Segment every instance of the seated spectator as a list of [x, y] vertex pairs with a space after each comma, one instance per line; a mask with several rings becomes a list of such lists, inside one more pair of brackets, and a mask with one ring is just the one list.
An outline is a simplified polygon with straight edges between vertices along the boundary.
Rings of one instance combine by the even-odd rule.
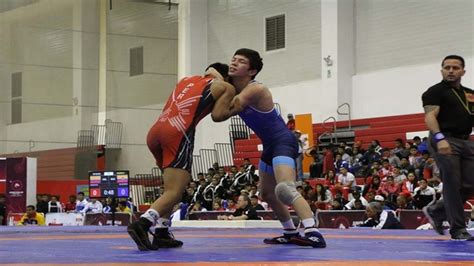
[[404, 145], [403, 149], [399, 152], [400, 161], [401, 160], [404, 158], [407, 159], [410, 154], [410, 150], [413, 144], [412, 142], [405, 142]]
[[393, 169], [391, 165], [390, 164], [388, 159], [384, 159], [383, 161], [382, 159], [382, 166], [378, 172], [378, 174], [382, 179], [382, 181], [385, 181], [385, 178], [388, 176], [392, 176], [393, 174]]
[[355, 200], [353, 209], [351, 210], [366, 210], [366, 206], [364, 206], [361, 200]]
[[0, 195], [0, 226], [3, 225], [8, 225], [6, 224], [7, 212], [6, 203], [6, 199], [4, 195]]
[[48, 213], [58, 213], [63, 212], [64, 208], [63, 204], [62, 203], [58, 201], [56, 196], [51, 196], [51, 200], [48, 203]]
[[259, 203], [259, 200], [257, 196], [254, 195], [250, 197], [251, 206], [256, 210], [258, 211], [260, 210], [262, 211], [266, 209]]
[[202, 212], [207, 211], [207, 209], [203, 207], [202, 206], [200, 202], [198, 201], [196, 202], [195, 202], [190, 211], [191, 212], [199, 212], [197, 211]]
[[228, 199], [227, 202], [227, 206], [226, 211], [232, 211], [232, 212], [236, 211], [237, 207], [234, 200], [232, 199]]
[[368, 205], [368, 204], [367, 200], [363, 197], [361, 197], [361, 195], [359, 191], [354, 191], [352, 194], [354, 198], [350, 201], [344, 206], [345, 209], [350, 210], [355, 209], [355, 203], [356, 201], [360, 201], [364, 207], [364, 210]]
[[330, 209], [333, 210], [343, 210], [344, 206], [347, 204], [347, 200], [346, 200], [343, 198], [341, 193], [336, 193], [333, 200], [332, 199]]
[[316, 184], [316, 186], [314, 192], [314, 201], [313, 205], [318, 209], [326, 210], [329, 206], [330, 202], [333, 200], [333, 196], [330, 190], [325, 188], [322, 184]]
[[407, 158], [402, 158], [401, 161], [400, 168], [400, 172], [408, 176], [408, 173], [411, 172], [415, 172], [415, 168], [412, 166], [410, 164]]
[[76, 201], [77, 199], [75, 195], [71, 195], [70, 197], [69, 195], [69, 200], [65, 205], [64, 211], [66, 212], [70, 212], [75, 211], [76, 207]]
[[370, 202], [366, 209], [366, 213], [367, 219], [360, 227], [371, 227], [374, 229], [404, 229], [404, 228], [395, 216], [393, 211], [384, 210], [381, 204], [377, 202]]
[[348, 198], [348, 194], [353, 191], [356, 185], [355, 178], [355, 176], [351, 173], [347, 171], [349, 170], [345, 167], [341, 167], [340, 169], [340, 173], [338, 177], [338, 184], [342, 189], [344, 198], [346, 199]]
[[373, 191], [368, 191], [364, 197], [368, 203], [375, 201], [375, 192]]
[[242, 195], [238, 197], [238, 199], [236, 211], [231, 215], [227, 216], [225, 215], [221, 215], [217, 216], [218, 220], [259, 220], [259, 218], [256, 211], [251, 205], [250, 199], [248, 196]]
[[376, 175], [374, 177], [373, 175], [371, 182], [369, 182], [364, 186], [362, 194], [364, 196], [366, 196], [368, 192], [372, 192], [375, 194], [377, 194], [381, 184], [380, 177]]
[[412, 202], [408, 200], [405, 196], [401, 195], [399, 195], [396, 200], [397, 204], [397, 211], [402, 210], [407, 210], [407, 209], [411, 210], [415, 209], [415, 208], [412, 203]]
[[83, 192], [78, 192], [77, 194], [77, 198], [75, 211], [78, 212], [82, 212], [84, 208], [85, 208], [88, 203], [88, 202], [85, 198], [85, 196]]
[[42, 213], [36, 212], [35, 208], [36, 207], [32, 205], [28, 205], [27, 208], [26, 212], [21, 219], [19, 223], [21, 225], [45, 225], [45, 221], [44, 216]]
[[400, 192], [400, 188], [398, 184], [394, 183], [393, 177], [389, 175], [386, 179], [386, 182], [382, 183], [378, 191], [378, 194], [382, 195], [386, 199], [391, 202], [394, 202], [396, 198]]
[[400, 168], [401, 167], [393, 167], [392, 170], [392, 174], [394, 182], [395, 183], [401, 187], [405, 180], [406, 182], [407, 176], [405, 174], [401, 173]]
[[401, 163], [401, 161], [400, 159], [396, 154], [394, 150], [390, 150], [389, 152], [389, 156], [387, 158], [390, 164], [391, 165], [397, 167], [399, 167]]
[[414, 194], [412, 195], [414, 204], [417, 209], [421, 209], [426, 206], [431, 205], [436, 201], [436, 192], [434, 188], [428, 186], [426, 180], [422, 179], [418, 182], [419, 186], [414, 190]]
[[325, 179], [325, 186], [329, 187], [330, 189], [338, 183], [337, 179], [333, 170], [329, 170], [325, 175], [324, 177]]
[[216, 211], [224, 211], [226, 210], [222, 207], [220, 202], [216, 201], [214, 201], [213, 204], [213, 209], [211, 210]]
[[420, 153], [428, 152], [428, 139], [427, 137], [423, 137], [423, 138], [419, 144], [417, 146], [417, 151]]
[[39, 200], [36, 206], [36, 211], [44, 214], [48, 213], [48, 205], [49, 199], [48, 195], [44, 194], [39, 197]]
[[127, 206], [127, 202], [125, 201], [120, 201], [119, 200], [118, 205], [116, 209], [117, 212], [127, 213], [132, 214], [132, 210]]
[[90, 212], [93, 213], [102, 213], [103, 207], [102, 203], [96, 199], [91, 199], [91, 201], [87, 203], [85, 207], [80, 212], [85, 214], [86, 213]]
[[391, 150], [391, 154], [393, 154], [400, 158], [404, 156], [401, 156], [401, 152], [405, 149], [404, 148], [403, 140], [399, 138], [395, 140], [395, 147]]
[[112, 202], [112, 198], [111, 197], [107, 197], [104, 202], [102, 212], [105, 213], [111, 213], [112, 211], [113, 206]]
[[415, 174], [412, 172], [411, 171], [408, 175], [407, 180], [406, 180], [402, 183], [400, 196], [401, 195], [402, 195], [406, 197], [407, 199], [411, 199], [411, 198], [414, 193], [414, 189], [415, 189], [417, 185]]

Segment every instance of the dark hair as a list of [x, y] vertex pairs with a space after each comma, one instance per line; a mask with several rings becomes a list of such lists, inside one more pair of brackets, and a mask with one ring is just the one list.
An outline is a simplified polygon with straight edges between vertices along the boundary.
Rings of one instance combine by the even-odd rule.
[[78, 192], [77, 195], [81, 195], [84, 196], [86, 195], [82, 192]]
[[35, 210], [36, 210], [35, 206], [33, 205], [29, 205], [28, 204], [27, 209], [30, 208], [34, 211]]
[[262, 59], [257, 51], [250, 49], [246, 48], [242, 48], [237, 50], [234, 54], [234, 56], [237, 55], [241, 55], [245, 57], [249, 60], [249, 64], [250, 66], [249, 70], [257, 70], [257, 72], [253, 77], [252, 75], [252, 79], [254, 79], [256, 75], [260, 72], [263, 67], [263, 64]]
[[464, 58], [458, 55], [450, 55], [446, 56], [442, 61], [442, 65], [441, 63], [442, 68], [444, 66], [444, 62], [449, 59], [452, 59], [459, 60], [461, 63], [463, 69], [465, 67], [465, 63]]
[[254, 195], [253, 195], [249, 198], [254, 199], [258, 199], [258, 196]]
[[224, 79], [226, 79], [228, 76], [228, 72], [229, 68], [227, 64], [225, 64], [217, 62], [210, 65], [206, 68], [206, 71], [210, 68], [212, 67], [213, 68], [221, 74]]

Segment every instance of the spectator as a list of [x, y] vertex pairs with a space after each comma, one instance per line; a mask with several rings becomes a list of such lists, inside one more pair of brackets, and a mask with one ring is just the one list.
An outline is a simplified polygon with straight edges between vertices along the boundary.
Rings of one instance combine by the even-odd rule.
[[318, 153], [316, 147], [312, 147], [306, 151], [306, 155], [312, 157], [313, 161], [310, 165], [309, 170], [311, 179], [312, 178], [317, 178], [322, 177], [323, 169], [323, 161], [324, 157], [323, 155]]
[[47, 211], [49, 213], [59, 213], [63, 212], [64, 208], [63, 204], [62, 203], [58, 201], [56, 196], [51, 196], [51, 200], [48, 202], [48, 206]]
[[382, 167], [379, 171], [378, 174], [382, 179], [382, 181], [385, 181], [385, 178], [388, 176], [392, 176], [393, 174], [393, 168], [390, 164], [388, 159], [383, 159], [382, 162]]
[[334, 157], [332, 150], [331, 151], [332, 146], [330, 143], [327, 147], [323, 147], [323, 153], [324, 157], [323, 162], [323, 174], [327, 174], [328, 172], [332, 170], [334, 172], [335, 172]]
[[340, 186], [341, 187], [336, 189], [338, 189], [342, 188], [344, 198], [347, 199], [349, 193], [352, 192], [356, 185], [355, 178], [355, 177], [352, 173], [348, 172], [348, 171], [347, 167], [344, 167], [344, 166], [340, 168], [340, 173], [338, 177], [338, 186]]
[[333, 200], [333, 196], [330, 190], [325, 187], [321, 184], [316, 184], [315, 191], [315, 204], [318, 209], [327, 209], [327, 205]]
[[413, 205], [405, 196], [401, 195], [399, 195], [396, 200], [397, 206], [397, 212], [398, 210], [402, 210], [411, 209], [409, 210], [415, 209]]
[[224, 211], [226, 210], [222, 207], [220, 202], [218, 201], [214, 201], [213, 204], [213, 209], [211, 210], [216, 211]]
[[380, 177], [376, 175], [374, 177], [373, 175], [371, 182], [369, 182], [364, 186], [362, 194], [365, 197], [368, 192], [372, 192], [375, 194], [377, 193], [379, 189], [381, 184]]
[[387, 158], [390, 164], [391, 165], [395, 167], [399, 167], [401, 165], [401, 161], [399, 157], [395, 154], [394, 150], [390, 150], [389, 153], [389, 154], [388, 158]]
[[42, 213], [36, 212], [35, 208], [36, 207], [32, 205], [28, 205], [27, 208], [26, 212], [21, 219], [19, 223], [19, 224], [24, 225], [45, 225], [45, 221], [44, 216]]
[[336, 193], [332, 202], [331, 203], [331, 209], [334, 210], [343, 210], [343, 206], [344, 207], [346, 203], [347, 205], [347, 200], [345, 200], [342, 196], [342, 194], [338, 192], [339, 193]]
[[400, 186], [406, 181], [407, 177], [407, 176], [402, 173], [401, 172], [400, 167], [393, 167], [392, 170], [392, 175], [395, 183], [399, 185]]
[[0, 195], [0, 225], [6, 225], [7, 212], [6, 203], [6, 199], [4, 195]]
[[198, 201], [196, 202], [195, 202], [191, 209], [191, 212], [199, 212], [203, 211], [201, 212], [207, 211], [207, 209], [203, 207], [202, 206], [200, 202]]
[[412, 172], [411, 171], [408, 175], [407, 180], [405, 180], [402, 184], [401, 189], [401, 193], [399, 193], [407, 198], [411, 199], [412, 195], [414, 195], [414, 191], [416, 187], [416, 183], [415, 178], [416, 180], [415, 174]]
[[354, 198], [345, 205], [344, 208], [348, 210], [355, 209], [356, 209], [355, 206], [356, 201], [357, 201], [361, 202], [364, 207], [363, 209], [368, 206], [369, 203], [367, 201], [364, 197], [361, 197], [361, 195], [359, 191], [354, 191], [352, 194]]
[[297, 156], [295, 160], [296, 162], [296, 181], [302, 181], [304, 180], [303, 167], [303, 160], [304, 144], [305, 140], [302, 139], [302, 134], [300, 130], [295, 130], [294, 133], [298, 143], [298, 158]]
[[[120, 201], [119, 200], [118, 205], [116, 209], [117, 212], [127, 213], [132, 214], [132, 210], [127, 206], [127, 202], [125, 201]], [[94, 202], [94, 198], [92, 201]], [[102, 211], [102, 208], [101, 209]]]
[[404, 151], [403, 140], [399, 138], [395, 140], [395, 147], [391, 150], [391, 154], [393, 154], [397, 156], [398, 158], [403, 157], [402, 154], [403, 149]]
[[39, 197], [40, 198], [36, 206], [36, 211], [45, 214], [48, 212], [48, 203], [49, 199], [48, 195], [45, 194]]
[[288, 120], [287, 122], [287, 126], [289, 130], [294, 131], [295, 129], [295, 122], [296, 122], [293, 114], [289, 113], [287, 116]]
[[393, 177], [389, 175], [386, 179], [386, 182], [382, 183], [378, 191], [378, 194], [382, 195], [386, 199], [391, 202], [394, 202], [396, 198], [400, 192], [400, 188], [398, 184], [395, 183]]
[[91, 201], [87, 203], [85, 207], [80, 212], [85, 214], [86, 213], [90, 212], [93, 213], [102, 213], [103, 207], [102, 203], [96, 199], [91, 199]]
[[78, 192], [77, 194], [77, 198], [75, 211], [78, 212], [82, 212], [84, 208], [85, 208], [88, 203], [88, 202], [85, 198], [85, 196], [83, 192]]
[[77, 199], [75, 195], [70, 195], [69, 198], [69, 200], [65, 205], [64, 211], [67, 212], [75, 211], [76, 207], [76, 199]]
[[360, 226], [363, 227], [371, 227], [374, 229], [404, 229], [401, 224], [395, 216], [394, 212], [392, 211], [383, 210], [383, 206], [377, 202], [371, 202], [366, 209], [367, 220]]
[[111, 197], [107, 197], [104, 202], [102, 212], [105, 213], [111, 213], [112, 211], [113, 206], [112, 202], [112, 198]]
[[410, 150], [413, 145], [412, 142], [405, 142], [403, 150], [400, 151], [399, 154], [400, 159], [407, 158], [410, 154]]
[[418, 146], [417, 144], [417, 149], [419, 153], [429, 152], [428, 151], [428, 142], [427, 144], [428, 139], [427, 137], [423, 137], [423, 138], [420, 144]]
[[244, 195], [240, 195], [238, 199], [236, 211], [231, 215], [227, 216], [226, 215], [222, 215], [218, 216], [218, 220], [259, 220], [259, 218], [256, 211], [251, 205], [251, 203], [249, 197]]
[[260, 210], [262, 211], [266, 209], [260, 204], [257, 196], [254, 195], [250, 197], [251, 206], [256, 210], [258, 211]]
[[365, 207], [360, 199], [359, 200], [355, 200], [354, 203], [354, 208], [353, 206], [352, 210], [366, 210], [366, 205]]
[[428, 186], [426, 180], [422, 179], [418, 182], [419, 186], [414, 190], [413, 200], [414, 204], [417, 209], [422, 209], [423, 207], [433, 205], [436, 200], [436, 192], [434, 188]]
[[415, 168], [412, 166], [410, 164], [407, 158], [402, 158], [401, 161], [400, 168], [400, 172], [408, 176], [408, 173], [411, 172], [415, 172]]
[[338, 183], [337, 177], [335, 176], [335, 172], [333, 170], [329, 170], [325, 175], [324, 177], [325, 181], [325, 185], [329, 187], [330, 189]]

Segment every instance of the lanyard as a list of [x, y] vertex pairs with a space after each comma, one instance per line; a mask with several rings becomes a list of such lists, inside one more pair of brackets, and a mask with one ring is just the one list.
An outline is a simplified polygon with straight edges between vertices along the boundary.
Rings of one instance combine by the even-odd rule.
[[466, 99], [467, 100], [463, 101], [459, 94], [457, 92], [454, 88], [451, 88], [453, 92], [457, 97], [467, 112], [471, 115], [473, 115], [469, 109], [467, 97], [467, 95], [465, 95]]

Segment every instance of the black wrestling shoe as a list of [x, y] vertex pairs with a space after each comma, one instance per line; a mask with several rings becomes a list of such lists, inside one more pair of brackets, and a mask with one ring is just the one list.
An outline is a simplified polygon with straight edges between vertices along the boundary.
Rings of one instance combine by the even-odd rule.
[[168, 229], [169, 228], [157, 228], [154, 235], [152, 245], [158, 248], [175, 248], [183, 246], [183, 242], [179, 240], [176, 240], [174, 236]]
[[315, 228], [314, 229], [316, 230], [309, 229], [312, 231], [307, 231], [304, 236], [300, 236], [292, 237], [290, 241], [291, 243], [302, 246], [310, 246], [314, 248], [324, 248], [326, 247], [326, 243], [321, 233]]
[[131, 238], [133, 239], [137, 246], [140, 251], [155, 250], [159, 248], [152, 245], [149, 239], [148, 231], [152, 224], [150, 221], [144, 218], [140, 218], [138, 221], [134, 222], [127, 227], [127, 231]]
[[294, 233], [285, 233], [281, 236], [276, 237], [272, 238], [268, 238], [263, 241], [266, 244], [291, 244], [290, 240], [294, 237], [298, 237], [300, 233], [296, 232]]
[[456, 241], [474, 241], [474, 237], [466, 231], [458, 231], [452, 234], [451, 235], [451, 240]]
[[443, 220], [438, 218], [433, 212], [430, 208], [430, 206], [424, 206], [422, 210], [424, 214], [427, 218], [429, 222], [432, 226], [435, 231], [440, 235], [444, 235], [443, 222]]

